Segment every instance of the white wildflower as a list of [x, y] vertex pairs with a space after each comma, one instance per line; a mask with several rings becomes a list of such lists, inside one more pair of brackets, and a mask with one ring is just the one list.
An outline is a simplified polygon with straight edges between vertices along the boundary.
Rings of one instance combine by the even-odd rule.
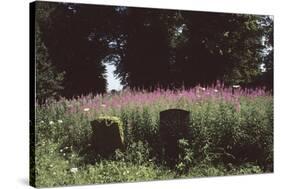
[[240, 85], [234, 85], [231, 87], [236, 88], [240, 88]]
[[62, 120], [58, 120], [58, 123], [63, 123], [63, 121]]
[[101, 104], [101, 107], [106, 107], [106, 105], [105, 104]]
[[43, 119], [42, 121], [41, 119], [40, 123], [44, 123]]
[[63, 156], [66, 156], [66, 153], [63, 153]]
[[72, 168], [71, 167], [70, 172], [74, 173], [78, 172], [78, 168]]
[[217, 93], [219, 91], [216, 89], [213, 91]]
[[52, 125], [55, 123], [52, 121], [50, 121], [49, 124]]
[[60, 152], [63, 152], [63, 149], [60, 149]]
[[67, 149], [66, 150], [70, 147], [67, 146], [63, 149]]
[[85, 113], [86, 112], [90, 110], [89, 108], [84, 108]]
[[206, 89], [207, 88], [199, 87], [199, 90], [205, 91]]

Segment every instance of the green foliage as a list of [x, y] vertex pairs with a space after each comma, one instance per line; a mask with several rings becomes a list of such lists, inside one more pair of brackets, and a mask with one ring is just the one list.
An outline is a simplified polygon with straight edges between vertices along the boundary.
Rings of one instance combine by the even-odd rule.
[[272, 103], [262, 98], [258, 98], [254, 100], [244, 99], [240, 99], [240, 111], [236, 110], [234, 105], [224, 102], [220, 102], [213, 104], [206, 103], [199, 106], [200, 111], [194, 110], [192, 118], [193, 138], [192, 143], [194, 146], [194, 152], [197, 160], [201, 158], [205, 161], [212, 162], [228, 162], [235, 163], [250, 162], [257, 163], [264, 168], [271, 164], [272, 159], [273, 129], [272, 131], [273, 124], [271, 116], [272, 116]]
[[190, 145], [186, 139], [180, 139], [178, 142], [179, 147], [180, 151], [180, 152], [177, 165], [176, 164], [176, 168], [177, 172], [182, 173], [180, 174], [188, 173], [189, 168], [192, 166], [194, 155]]
[[163, 167], [159, 167], [153, 164], [151, 160], [148, 159], [147, 145], [144, 145], [140, 142], [132, 144], [124, 154], [120, 151], [117, 150], [114, 160], [102, 160], [97, 162], [93, 165], [89, 164], [81, 164], [82, 160], [76, 152], [70, 146], [63, 147], [48, 140], [41, 141], [41, 142], [37, 144], [36, 149], [36, 187], [48, 187], [70, 185], [85, 184], [94, 183], [92, 184], [101, 183], [123, 182], [144, 181], [174, 178], [175, 174], [169, 170], [168, 170]]
[[125, 152], [122, 153], [121, 151], [116, 151], [116, 158], [117, 160], [121, 160], [125, 162], [130, 162], [134, 164], [141, 165], [149, 164], [154, 160], [152, 159], [151, 158], [151, 150], [152, 150], [148, 144], [141, 141], [137, 141], [139, 142], [135, 142], [128, 144], [127, 148], [126, 148]]
[[[42, 40], [48, 49], [48, 53], [53, 65], [57, 68], [59, 72], [65, 71], [63, 83], [63, 89], [60, 94], [65, 97], [70, 98], [91, 93], [95, 94], [100, 93], [105, 93], [107, 85], [105, 71], [106, 73], [105, 65], [102, 60], [109, 54], [108, 42], [109, 42], [108, 35], [106, 35], [112, 30], [104, 25], [109, 25], [113, 28], [114, 24], [110, 23], [108, 18], [111, 15], [112, 9], [108, 9], [108, 10], [96, 8], [90, 9], [88, 5], [77, 5], [68, 3], [42, 2], [37, 3], [47, 5], [54, 7], [48, 15], [47, 22], [40, 25], [42, 28]], [[108, 16], [100, 16], [103, 14]]]
[[[52, 65], [61, 70], [65, 71], [62, 94], [66, 97], [80, 96], [90, 93], [97, 94], [106, 92], [105, 62], [116, 66], [115, 75], [120, 79], [122, 84], [131, 88], [141, 88], [152, 90], [158, 87], [169, 88], [192, 87], [199, 84], [204, 85], [214, 84], [217, 80], [223, 81], [228, 85], [238, 84], [259, 86], [266, 85], [270, 90], [273, 86], [273, 19], [269, 16], [182, 11], [140, 9], [129, 7], [92, 6], [80, 4], [58, 3], [37, 3], [38, 17], [44, 21], [40, 26], [42, 30], [42, 40], [47, 49]], [[51, 76], [51, 80], [58, 81], [61, 79]], [[45, 88], [57, 86], [56, 84], [51, 86], [46, 84]], [[54, 71], [50, 71], [53, 75], [57, 75]], [[79, 29], [69, 29], [70, 27]]]
[[[127, 38], [128, 48], [123, 49], [126, 56], [117, 62], [117, 74], [122, 80], [122, 82], [132, 88], [139, 88], [152, 89], [158, 86], [170, 88], [178, 88], [184, 86], [188, 87], [200, 84], [205, 85], [211, 84], [218, 80], [222, 80], [228, 85], [238, 84], [245, 85], [261, 85], [265, 83], [256, 82], [263, 75], [267, 75], [267, 79], [273, 78], [269, 67], [266, 73], [263, 73], [261, 67], [264, 64], [273, 67], [271, 56], [272, 49], [270, 49], [273, 45], [265, 45], [263, 40], [269, 41], [273, 26], [273, 21], [269, 16], [255, 15], [227, 14], [183, 11], [170, 11], [164, 10], [154, 13], [149, 10], [144, 10], [140, 11], [129, 8], [128, 15], [138, 19], [129, 21], [130, 28], [124, 27], [123, 30], [130, 31]], [[268, 55], [265, 59], [265, 51], [268, 51]], [[145, 78], [141, 77], [146, 74]], [[127, 56], [132, 54], [135, 56]], [[152, 50], [153, 55], [150, 54]]]
[[270, 89], [274, 90], [273, 89], [273, 58], [274, 46], [273, 41], [274, 43], [273, 36], [273, 18], [270, 16], [266, 16], [262, 21], [263, 24], [265, 29], [264, 30], [264, 41], [266, 48], [265, 55], [263, 60], [263, 64], [265, 69], [263, 74], [261, 77], [261, 82]]
[[236, 175], [254, 174], [258, 174], [263, 173], [262, 169], [258, 166], [250, 164], [247, 164], [240, 166], [235, 167], [231, 165], [229, 166], [225, 166], [219, 165], [215, 166], [206, 164], [201, 164], [195, 166], [190, 169], [190, 173], [188, 176], [189, 178], [196, 177], [216, 176]]
[[[149, 10], [130, 8], [119, 9], [110, 7], [81, 5], [65, 3], [36, 3], [35, 57], [36, 65], [36, 97], [38, 103], [36, 107], [35, 160], [36, 186], [45, 187], [66, 185], [150, 180], [161, 179], [260, 173], [273, 171], [273, 96], [237, 96], [226, 93], [222, 99], [210, 97], [200, 99], [201, 93], [197, 91], [186, 98], [177, 98], [173, 100], [167, 100], [165, 95], [159, 97], [161, 91], [157, 91], [154, 96], [147, 96], [153, 100], [144, 99], [141, 95], [134, 99], [130, 93], [120, 102], [114, 101], [114, 95], [110, 96], [88, 96], [70, 100], [64, 99], [55, 102], [45, 103], [47, 100], [56, 98], [61, 95], [68, 97], [91, 93], [104, 93], [106, 89], [105, 67], [104, 62], [113, 62], [117, 67], [115, 74], [121, 79], [122, 83], [132, 88], [142, 88], [153, 90], [160, 86], [165, 88], [190, 87], [199, 83], [205, 85], [212, 83], [217, 80], [224, 80], [227, 84], [263, 84], [272, 88], [273, 78], [273, 20], [267, 16], [261, 16], [160, 10], [156, 12]], [[180, 152], [175, 167], [167, 167], [162, 160], [162, 147], [159, 135], [159, 112], [170, 108], [178, 108], [191, 111], [191, 119], [188, 139], [180, 139], [178, 143]], [[98, 124], [115, 125], [119, 130], [124, 149], [118, 149], [106, 158], [97, 153], [90, 120], [96, 120]], [[102, 103], [111, 102], [109, 106]], [[263, 65], [266, 71], [260, 70]], [[69, 30], [70, 25], [73, 30]], [[98, 98], [98, 103], [94, 102]]]
[[111, 161], [107, 162], [103, 162], [92, 168], [88, 173], [92, 175], [93, 181], [87, 183], [101, 183], [122, 182], [142, 181], [157, 180], [162, 179], [173, 178], [174, 176], [173, 174], [168, 171], [162, 170], [152, 165], [149, 166], [137, 165], [130, 163], [114, 161]]
[[53, 9], [46, 4], [38, 3], [36, 5], [36, 9], [35, 16], [36, 14], [35, 27], [35, 68], [36, 90], [36, 100], [40, 103], [45, 103], [47, 99], [57, 98], [59, 96], [59, 92], [63, 89], [62, 82], [64, 78], [64, 72], [58, 72], [54, 65], [49, 57], [48, 51], [42, 39], [42, 30], [41, 25], [47, 23], [49, 14]]
[[[122, 108], [110, 107], [106, 109], [90, 108], [84, 108], [82, 99], [63, 100], [47, 105], [36, 107], [36, 186], [56, 186], [61, 185], [132, 181], [139, 181], [159, 179], [179, 178], [261, 173], [273, 171], [273, 101], [272, 96], [260, 96], [256, 97], [242, 96], [230, 100], [206, 98], [194, 101], [188, 101], [181, 98], [172, 102], [161, 99], [150, 105], [137, 106], [132, 104], [127, 105]], [[191, 120], [189, 129], [190, 135], [188, 139], [182, 139], [178, 141], [180, 151], [178, 159], [174, 168], [167, 167], [161, 160], [161, 145], [159, 139], [159, 112], [165, 109], [178, 107], [191, 111]], [[94, 152], [90, 122], [98, 117], [115, 122], [122, 120], [124, 133], [125, 146], [124, 150], [116, 150], [112, 156], [107, 158], [99, 157]], [[120, 120], [113, 118], [112, 116], [120, 117]]]
[[248, 164], [241, 166], [231, 166], [217, 165], [217, 166], [205, 164], [200, 164], [195, 166], [194, 166], [189, 170], [189, 174], [187, 176], [185, 175], [181, 175], [182, 178], [187, 178], [202, 177], [219, 176], [238, 175], [259, 174], [263, 173], [262, 169], [258, 166], [250, 164]]
[[51, 63], [48, 57], [47, 49], [46, 48], [40, 39], [39, 34], [35, 35], [38, 36], [36, 40], [36, 77], [36, 99], [37, 99], [39, 103], [43, 103], [49, 98], [55, 98], [59, 96], [59, 92], [63, 89], [62, 85], [63, 77], [64, 73], [58, 73], [55, 68]]

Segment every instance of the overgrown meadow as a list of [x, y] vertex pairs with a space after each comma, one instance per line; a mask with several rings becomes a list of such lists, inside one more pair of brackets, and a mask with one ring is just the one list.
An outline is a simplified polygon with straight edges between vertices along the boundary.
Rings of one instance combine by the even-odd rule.
[[[163, 90], [159, 89], [153, 92], [124, 90], [120, 93], [94, 96], [85, 96], [70, 100], [64, 99], [43, 105], [36, 105], [36, 128], [35, 155], [36, 187], [99, 183], [145, 181], [151, 180], [198, 177], [260, 173], [273, 172], [273, 96], [262, 89], [239, 89], [226, 88], [221, 85], [207, 88], [197, 87], [192, 89], [172, 90]], [[161, 145], [159, 141], [159, 112], [172, 108], [177, 108], [190, 111], [191, 115], [189, 130], [190, 136], [188, 140], [184, 139], [177, 141], [181, 150], [175, 168], [168, 167], [161, 157]], [[116, 150], [115, 154], [108, 158], [102, 158], [94, 153], [92, 141], [93, 132], [89, 122], [100, 116], [117, 116], [122, 120], [125, 140], [125, 150]]]

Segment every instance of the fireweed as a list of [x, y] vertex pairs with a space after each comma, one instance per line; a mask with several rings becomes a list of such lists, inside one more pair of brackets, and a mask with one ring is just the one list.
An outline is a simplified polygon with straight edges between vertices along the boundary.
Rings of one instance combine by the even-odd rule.
[[[229, 175], [268, 172], [273, 172], [273, 96], [262, 89], [225, 88], [224, 86], [203, 87], [199, 86], [191, 89], [173, 90], [158, 89], [152, 92], [141, 90], [127, 90], [114, 94], [98, 95], [94, 96], [90, 95], [71, 99], [63, 99], [43, 105], [36, 105], [36, 173], [39, 186], [51, 186], [69, 184], [79, 184], [164, 179], [187, 177]], [[179, 144], [182, 149], [178, 163], [175, 169], [171, 170], [165, 166], [161, 159], [161, 148], [159, 140], [159, 112], [171, 108], [180, 108], [191, 112], [190, 130], [190, 137], [183, 145]], [[95, 157], [91, 144], [92, 131], [90, 125], [91, 120], [103, 115], [120, 117], [124, 124], [126, 150], [107, 160]], [[115, 176], [101, 174], [116, 170]], [[94, 178], [89, 174], [100, 173]], [[56, 165], [50, 168], [48, 162]], [[78, 169], [74, 174], [73, 167]], [[53, 177], [54, 173], [60, 177]]]

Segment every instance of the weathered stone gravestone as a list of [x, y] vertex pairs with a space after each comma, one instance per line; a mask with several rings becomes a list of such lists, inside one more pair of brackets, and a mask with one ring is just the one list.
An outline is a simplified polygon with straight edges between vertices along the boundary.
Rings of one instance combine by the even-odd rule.
[[93, 133], [93, 144], [95, 152], [100, 155], [104, 157], [106, 157], [112, 155], [115, 151], [115, 150], [119, 148], [119, 149], [123, 150], [124, 146], [124, 141], [123, 126], [121, 120], [117, 117], [102, 116], [92, 121], [91, 122]]
[[160, 137], [162, 145], [163, 154], [162, 154], [168, 165], [172, 166], [176, 163], [179, 153], [178, 141], [179, 139], [183, 139], [188, 137], [188, 131], [190, 116], [190, 112], [188, 111], [177, 109], [171, 109], [160, 112]]

